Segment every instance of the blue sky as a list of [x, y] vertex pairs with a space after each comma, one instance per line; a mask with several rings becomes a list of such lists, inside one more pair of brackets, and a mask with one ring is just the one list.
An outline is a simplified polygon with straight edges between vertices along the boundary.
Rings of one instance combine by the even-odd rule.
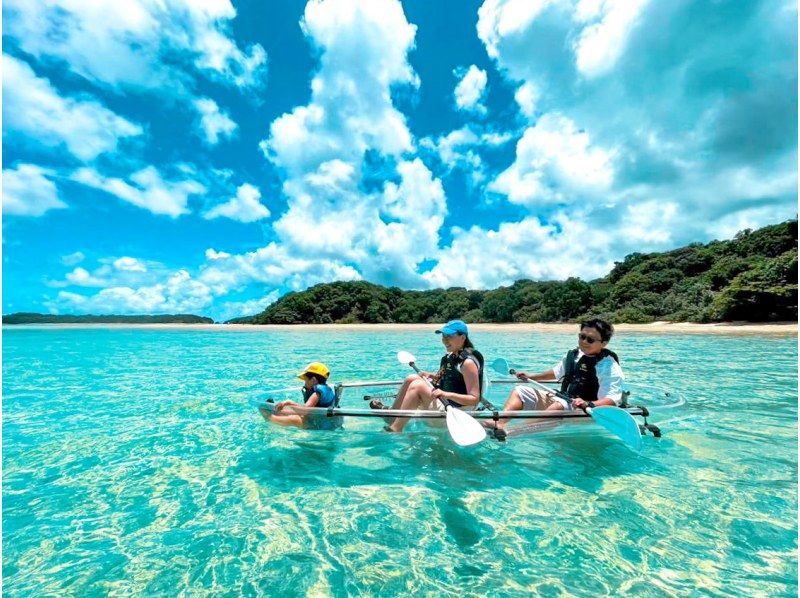
[[357, 279], [415, 289], [442, 287], [494, 288], [521, 279], [597, 278], [633, 251], [660, 251], [691, 243], [732, 237], [738, 230], [784, 221], [797, 213], [797, 4], [783, 1], [528, 0], [442, 1], [344, 0], [259, 2], [131, 0], [127, 2], [6, 0], [3, 4], [3, 312], [102, 313], [196, 313], [220, 320], [257, 313], [284, 293], [322, 282]]

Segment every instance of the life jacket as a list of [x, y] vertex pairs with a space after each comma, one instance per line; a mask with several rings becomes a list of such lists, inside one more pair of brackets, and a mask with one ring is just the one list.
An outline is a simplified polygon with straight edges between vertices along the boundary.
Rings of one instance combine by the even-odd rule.
[[315, 393], [319, 393], [319, 399], [316, 407], [321, 408], [327, 408], [335, 406], [335, 392], [331, 387], [327, 385], [318, 384], [310, 389], [303, 387], [302, 391], [304, 402], [306, 401]]
[[[468, 394], [468, 392], [464, 378], [460, 370], [460, 366], [468, 359], [472, 359], [477, 362], [479, 373], [479, 389], [483, 389], [484, 363], [484, 358], [480, 352], [471, 348], [466, 348], [456, 354], [449, 353], [441, 358], [438, 382], [436, 386], [446, 392], [452, 392], [458, 394]], [[446, 403], [454, 407], [463, 408], [466, 406], [448, 399]]]
[[561, 385], [561, 391], [571, 397], [579, 397], [587, 401], [595, 401], [598, 397], [599, 383], [596, 372], [596, 364], [607, 356], [611, 356], [619, 364], [619, 358], [614, 352], [604, 348], [595, 356], [582, 355], [578, 361], [575, 359], [579, 350], [575, 348], [567, 352], [564, 362], [564, 375]]

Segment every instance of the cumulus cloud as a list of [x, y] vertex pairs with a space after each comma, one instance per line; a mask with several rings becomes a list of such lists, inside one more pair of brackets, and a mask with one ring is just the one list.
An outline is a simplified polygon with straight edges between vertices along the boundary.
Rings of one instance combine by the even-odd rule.
[[201, 283], [192, 279], [188, 271], [182, 270], [170, 276], [164, 283], [134, 288], [124, 286], [104, 288], [95, 294], [89, 295], [67, 291], [60, 291], [55, 299], [45, 304], [54, 313], [132, 314], [177, 313], [196, 313], [209, 306], [213, 298], [208, 288]]
[[487, 72], [472, 64], [465, 72], [458, 69], [453, 73], [461, 79], [454, 90], [455, 102], [458, 109], [469, 111], [479, 114], [486, 114], [486, 108], [482, 102], [486, 88], [487, 82]]
[[[759, 1], [741, 5], [609, 0], [549, 1], [486, 0], [479, 10], [477, 32], [502, 75], [516, 88], [515, 100], [530, 124], [517, 146], [514, 162], [490, 183], [489, 189], [530, 210], [545, 223], [551, 223], [553, 204], [594, 205], [587, 215], [592, 223], [614, 230], [629, 230], [625, 222], [643, 219], [643, 226], [653, 225], [628, 238], [653, 251], [717, 237], [741, 224], [760, 226], [796, 215], [797, 54], [796, 7]], [[619, 257], [629, 248], [618, 245]]]
[[614, 174], [612, 165], [613, 151], [593, 146], [587, 133], [578, 129], [570, 119], [557, 114], [546, 114], [533, 126], [527, 129], [516, 146], [516, 162], [499, 175], [487, 188], [491, 191], [506, 195], [511, 202], [530, 206], [554, 203], [571, 203], [599, 196], [607, 191], [613, 182]]
[[92, 160], [102, 153], [115, 151], [120, 139], [141, 135], [143, 131], [141, 127], [115, 114], [93, 99], [63, 98], [48, 80], [37, 76], [27, 63], [3, 54], [3, 112], [4, 136], [55, 148], [62, 147], [78, 159], [84, 161]]
[[113, 265], [118, 271], [133, 272], [147, 272], [147, 265], [142, 261], [136, 258], [125, 256], [114, 260]]
[[215, 145], [219, 142], [221, 137], [230, 138], [234, 136], [239, 126], [231, 119], [227, 113], [221, 112], [215, 101], [209, 98], [201, 98], [194, 101], [193, 103], [200, 117], [199, 123], [201, 138], [211, 145]]
[[[520, 221], [503, 223], [495, 230], [487, 230], [474, 226], [469, 229], [453, 229], [453, 243], [437, 255], [437, 264], [423, 276], [434, 287], [464, 286], [471, 288], [495, 288], [524, 278], [544, 280], [562, 280], [571, 276], [580, 276], [586, 279], [596, 278], [607, 273], [613, 265], [611, 242], [613, 232], [595, 229], [582, 218], [576, 218], [576, 213], [558, 212], [550, 223], [544, 224], [536, 217], [528, 217]], [[591, 237], [591, 244], [585, 241]]]
[[108, 285], [108, 279], [102, 278], [93, 274], [81, 267], [77, 267], [66, 275], [64, 285], [58, 284], [52, 286], [63, 286], [70, 285], [86, 287], [104, 287]]
[[536, 108], [539, 97], [539, 92], [536, 86], [530, 82], [525, 82], [516, 89], [515, 94], [515, 99], [519, 107], [521, 112], [526, 118], [530, 119], [534, 117], [536, 113]]
[[92, 81], [113, 87], [121, 85], [135, 88], [170, 90], [181, 93], [191, 85], [190, 65], [211, 79], [240, 87], [257, 87], [263, 84], [267, 55], [258, 43], [241, 50], [230, 37], [230, 23], [237, 14], [229, 0], [212, 0], [204, 2], [181, 0], [162, 2], [155, 0], [131, 0], [122, 5], [112, 1], [78, 2], [10, 0], [3, 5], [4, 35], [14, 39], [23, 51], [39, 60], [60, 59], [74, 72]]
[[236, 317], [251, 316], [260, 313], [279, 298], [279, 292], [275, 290], [259, 298], [243, 301], [227, 301], [222, 303], [217, 318], [220, 321], [227, 321]]
[[582, 0], [577, 4], [575, 16], [576, 20], [585, 25], [574, 43], [574, 49], [577, 67], [582, 74], [591, 77], [603, 75], [612, 69], [625, 49], [628, 37], [640, 14], [650, 0], [604, 0], [600, 3], [596, 0]]
[[78, 251], [71, 254], [66, 255], [61, 257], [61, 263], [68, 266], [74, 265], [81, 262], [85, 259], [85, 255], [82, 252]]
[[237, 190], [236, 196], [228, 201], [209, 210], [203, 214], [204, 218], [209, 219], [224, 217], [246, 223], [252, 222], [269, 217], [270, 213], [269, 209], [260, 203], [261, 193], [257, 188], [249, 184], [243, 184]]
[[31, 164], [18, 164], [14, 167], [3, 170], [3, 203], [2, 210], [4, 214], [23, 216], [40, 216], [52, 209], [66, 208], [68, 206], [61, 199], [57, 188], [51, 179], [55, 173], [50, 170]]
[[467, 174], [472, 185], [477, 186], [485, 180], [488, 169], [481, 155], [487, 150], [493, 150], [506, 144], [514, 138], [514, 134], [510, 132], [495, 132], [484, 130], [479, 126], [467, 125], [463, 127], [437, 137], [427, 137], [420, 140], [421, 148], [432, 151], [448, 170], [461, 169]]
[[[415, 27], [407, 22], [399, 1], [383, 0], [366, 3], [347, 0], [330, 0], [308, 3], [301, 26], [320, 53], [320, 65], [311, 83], [311, 101], [276, 119], [262, 145], [265, 154], [284, 174], [283, 191], [288, 200], [288, 209], [273, 226], [284, 245], [302, 256], [334, 262], [352, 278], [364, 275], [379, 282], [411, 285], [423, 283], [414, 267], [437, 250], [439, 226], [447, 210], [441, 185], [421, 160], [402, 157], [415, 148], [404, 117], [392, 104], [392, 88], [398, 85], [417, 86], [419, 81], [407, 61], [407, 54], [413, 46]], [[375, 157], [389, 165], [384, 189], [369, 188], [365, 181], [370, 160]], [[332, 269], [326, 279], [336, 279]], [[315, 218], [310, 228], [309, 215]]]
[[150, 166], [131, 174], [129, 182], [120, 178], [102, 176], [97, 170], [87, 167], [79, 169], [71, 176], [74, 181], [106, 192], [132, 204], [157, 214], [176, 217], [190, 212], [187, 206], [189, 196], [203, 193], [207, 190], [202, 184], [190, 179], [174, 181], [164, 180], [156, 168]]
[[303, 30], [320, 52], [320, 67], [311, 84], [311, 102], [277, 118], [270, 127], [270, 137], [261, 145], [267, 156], [291, 177], [300, 176], [316, 171], [320, 165], [335, 159], [350, 163], [360, 162], [365, 150], [372, 149], [384, 154], [396, 155], [412, 149], [412, 140], [403, 115], [392, 104], [390, 88], [395, 85], [418, 85], [418, 80], [405, 56], [412, 47], [416, 29], [406, 21], [401, 5], [393, 0], [378, 0], [366, 3], [349, 0], [327, 0], [307, 4], [302, 24]]

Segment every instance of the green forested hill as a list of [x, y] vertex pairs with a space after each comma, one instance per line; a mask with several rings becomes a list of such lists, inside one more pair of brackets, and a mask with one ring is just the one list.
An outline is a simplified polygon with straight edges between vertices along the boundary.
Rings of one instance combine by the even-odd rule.
[[147, 324], [181, 323], [186, 324], [213, 324], [213, 319], [189, 314], [159, 315], [58, 315], [20, 312], [2, 316], [2, 324], [49, 324], [54, 323], [58, 324], [73, 323], [95, 324], [106, 323]]
[[437, 322], [458, 318], [471, 322], [550, 322], [575, 320], [588, 315], [604, 316], [615, 322], [641, 323], [658, 320], [704, 322], [740, 320], [751, 321], [784, 321], [797, 319], [797, 219], [753, 231], [741, 231], [733, 240], [691, 245], [665, 253], [631, 254], [617, 264], [606, 277], [588, 282], [575, 278], [559, 281], [520, 280], [510, 286], [488, 291], [455, 288], [424, 291], [405, 291], [395, 287], [389, 288], [361, 281], [320, 284], [302, 292], [287, 294], [256, 316], [236, 319], [230, 322], [251, 324]]

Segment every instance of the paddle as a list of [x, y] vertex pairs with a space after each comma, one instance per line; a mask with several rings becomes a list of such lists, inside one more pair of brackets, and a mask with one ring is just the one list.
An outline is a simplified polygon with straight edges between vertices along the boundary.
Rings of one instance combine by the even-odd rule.
[[[445, 408], [447, 429], [454, 442], [460, 446], [468, 446], [482, 441], [486, 436], [486, 431], [480, 423], [464, 411], [454, 408], [440, 399], [438, 399]], [[416, 359], [411, 353], [404, 351], [397, 352], [398, 361], [409, 366], [427, 382], [432, 390], [434, 387], [431, 381], [423, 376], [416, 365]]]
[[[641, 451], [642, 441], [639, 426], [630, 414], [619, 407], [603, 405], [593, 408], [582, 408], [585, 412], [591, 416], [593, 420], [607, 430], [621, 439], [628, 447], [637, 452]], [[516, 375], [516, 370], [510, 367], [506, 359], [498, 358], [492, 362], [492, 368], [500, 373]], [[526, 381], [569, 402], [571, 398], [565, 394], [528, 377]]]

